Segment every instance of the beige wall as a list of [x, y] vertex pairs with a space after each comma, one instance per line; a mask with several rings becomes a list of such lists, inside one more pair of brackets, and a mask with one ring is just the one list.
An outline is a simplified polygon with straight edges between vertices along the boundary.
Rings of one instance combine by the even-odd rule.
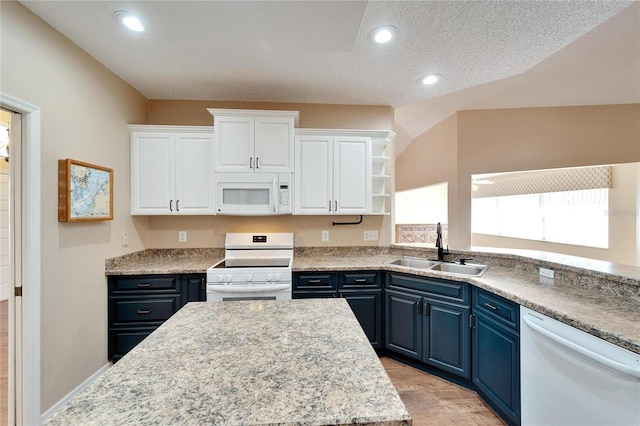
[[[505, 109], [495, 110], [460, 111], [414, 140], [410, 146], [396, 160], [396, 187], [401, 190], [442, 182], [443, 177], [449, 179], [449, 240], [452, 247], [463, 248], [471, 245], [471, 177], [474, 174], [594, 165], [638, 162], [640, 158], [640, 104], [594, 106]], [[401, 169], [418, 170], [417, 158], [431, 159], [436, 156], [437, 160], [451, 169], [449, 174], [431, 166], [419, 174], [399, 173]], [[448, 143], [452, 145], [449, 149], [445, 148]]]
[[213, 125], [213, 118], [206, 108], [253, 109], [278, 110], [291, 110], [300, 112], [298, 127], [305, 128], [358, 129], [383, 130], [391, 130], [393, 125], [393, 109], [387, 106], [338, 105], [283, 103], [224, 101], [203, 101], [149, 100], [148, 124], [201, 125]]
[[[371, 216], [365, 217], [362, 224], [355, 226], [332, 226], [333, 221], [340, 222], [357, 220], [359, 216], [290, 216], [256, 217], [208, 216], [201, 217], [173, 216], [152, 216], [148, 218], [148, 236], [144, 241], [145, 248], [157, 248], [224, 247], [224, 236], [226, 232], [245, 232], [258, 231], [281, 232], [294, 232], [296, 246], [349, 246], [354, 245], [387, 246], [392, 242], [391, 220], [390, 216]], [[393, 125], [393, 108], [386, 106], [331, 105], [224, 101], [188, 101], [150, 100], [148, 124], [211, 125], [214, 119], [206, 108], [232, 108], [300, 111], [300, 115], [298, 127], [309, 128], [331, 128], [391, 130]], [[363, 230], [379, 230], [379, 238], [377, 242], [363, 241]], [[187, 243], [178, 243], [178, 234], [179, 230], [186, 230], [188, 234]], [[321, 230], [330, 230], [330, 242], [321, 241]], [[386, 148], [388, 155], [393, 158], [392, 145]]]
[[[147, 100], [129, 86], [18, 3], [1, 1], [1, 92], [41, 108], [41, 274], [41, 358], [42, 412], [53, 405], [107, 362], [107, 290], [104, 266], [104, 259], [144, 248], [129, 213], [129, 136], [127, 124], [146, 120]], [[114, 220], [90, 223], [57, 223], [57, 159], [70, 158], [114, 168]], [[121, 248], [120, 237], [123, 231], [129, 232], [129, 248]]]

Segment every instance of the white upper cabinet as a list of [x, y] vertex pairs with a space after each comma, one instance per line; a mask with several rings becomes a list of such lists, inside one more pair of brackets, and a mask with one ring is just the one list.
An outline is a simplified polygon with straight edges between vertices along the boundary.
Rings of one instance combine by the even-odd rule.
[[214, 149], [213, 144], [213, 127], [164, 126], [129, 126], [131, 133], [131, 215], [215, 214], [215, 190], [212, 166]]
[[311, 214], [315, 215], [338, 214], [369, 214], [371, 210], [371, 139], [366, 136], [343, 135], [344, 131], [298, 129], [295, 146], [296, 157], [294, 179], [294, 214]]
[[218, 109], [207, 109], [214, 117], [215, 172], [293, 172], [293, 152], [294, 130], [299, 115], [298, 111], [277, 111]]

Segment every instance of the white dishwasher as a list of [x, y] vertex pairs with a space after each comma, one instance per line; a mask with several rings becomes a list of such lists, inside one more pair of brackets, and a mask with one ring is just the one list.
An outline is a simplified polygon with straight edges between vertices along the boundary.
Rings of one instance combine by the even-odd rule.
[[624, 425], [640, 426], [640, 355], [636, 354], [522, 306], [520, 310], [521, 332], [521, 425], [559, 426]]

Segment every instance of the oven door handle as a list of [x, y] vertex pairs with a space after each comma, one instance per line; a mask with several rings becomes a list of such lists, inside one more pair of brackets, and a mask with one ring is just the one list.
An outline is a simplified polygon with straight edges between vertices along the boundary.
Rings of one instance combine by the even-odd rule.
[[278, 284], [274, 285], [260, 285], [256, 286], [234, 285], [212, 285], [208, 286], [208, 292], [229, 293], [246, 293], [250, 292], [255, 293], [283, 290], [287, 290], [291, 288], [291, 284]]

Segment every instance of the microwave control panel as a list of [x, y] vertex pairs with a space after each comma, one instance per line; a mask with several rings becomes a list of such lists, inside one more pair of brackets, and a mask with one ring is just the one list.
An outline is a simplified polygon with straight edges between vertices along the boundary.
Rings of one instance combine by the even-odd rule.
[[279, 184], [279, 213], [291, 213], [290, 192], [290, 184]]

